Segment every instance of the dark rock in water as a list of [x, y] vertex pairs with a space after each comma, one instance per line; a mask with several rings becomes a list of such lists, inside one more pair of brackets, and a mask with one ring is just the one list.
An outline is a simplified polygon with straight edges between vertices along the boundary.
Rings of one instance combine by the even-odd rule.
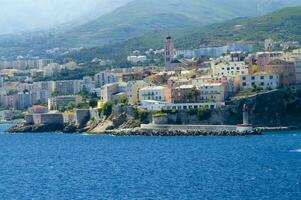
[[62, 131], [64, 133], [75, 133], [79, 130], [77, 130], [77, 126], [76, 126], [72, 124], [68, 124], [70, 125], [66, 125]]
[[24, 133], [35, 132], [33, 133], [42, 132], [49, 132], [62, 131], [64, 129], [64, 125], [57, 124], [45, 125], [30, 125], [25, 124], [21, 125], [17, 125], [6, 130], [6, 132], [11, 133]]

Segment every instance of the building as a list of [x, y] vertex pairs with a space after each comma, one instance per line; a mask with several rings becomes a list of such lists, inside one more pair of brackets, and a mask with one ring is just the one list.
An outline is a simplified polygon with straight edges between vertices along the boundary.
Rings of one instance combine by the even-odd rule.
[[129, 56], [127, 57], [127, 61], [128, 61], [135, 64], [142, 63], [146, 62], [147, 61], [147, 57], [143, 55], [138, 55], [140, 56]]
[[249, 74], [249, 67], [243, 62], [231, 62], [223, 61], [221, 62], [212, 64], [212, 72], [213, 76], [231, 76], [244, 75]]
[[83, 77], [83, 79], [81, 83], [80, 90], [83, 91], [88, 91], [86, 92], [92, 93], [94, 90], [95, 89], [95, 85], [91, 77], [87, 76]]
[[172, 36], [167, 36], [165, 40], [164, 46], [165, 52], [164, 51], [165, 66], [165, 70], [168, 71], [172, 70], [172, 62], [174, 58], [174, 46], [173, 41], [171, 37]]
[[48, 113], [30, 114], [28, 114], [25, 116], [26, 122], [26, 124], [36, 125], [40, 126], [41, 125], [58, 125], [63, 126], [64, 122], [63, 114], [61, 113], [50, 112]]
[[127, 82], [126, 91], [127, 96], [128, 98], [128, 102], [130, 105], [134, 105], [138, 103], [139, 101], [139, 93], [140, 89], [153, 85], [142, 80], [138, 80], [140, 81], [133, 81]]
[[139, 101], [141, 102], [145, 100], [165, 101], [166, 101], [167, 97], [166, 96], [168, 88], [165, 86], [149, 86], [151, 87], [147, 87], [140, 89], [139, 94]]
[[117, 93], [118, 93], [118, 83], [110, 83], [112, 84], [107, 84], [101, 87], [100, 97], [101, 101], [105, 102], [113, 100], [113, 95]]
[[253, 51], [253, 46], [248, 44], [232, 44], [228, 45], [219, 47], [209, 47], [196, 49], [190, 50], [177, 50], [176, 52], [176, 57], [193, 58], [211, 57], [215, 58], [219, 57], [225, 54], [230, 51], [234, 51], [251, 52]]
[[171, 89], [171, 103], [199, 103], [200, 101], [200, 92], [195, 85], [182, 85]]
[[82, 97], [77, 95], [69, 95], [67, 96], [61, 96], [53, 97], [48, 99], [48, 109], [51, 110], [60, 110], [58, 109], [63, 108], [71, 104], [77, 105], [78, 104], [82, 101]]
[[143, 80], [144, 76], [143, 72], [141, 71], [136, 72], [124, 73], [121, 76], [121, 81], [125, 82], [139, 80]]
[[214, 102], [212, 103], [220, 102], [224, 102], [227, 95], [226, 87], [224, 83], [208, 83], [204, 84], [199, 86], [199, 87], [201, 103], [209, 103]]
[[95, 87], [99, 88], [100, 87], [107, 84], [114, 83], [120, 81], [117, 79], [119, 79], [117, 75], [113, 73], [104, 71], [104, 72], [97, 73], [94, 77]]
[[295, 64], [294, 62], [286, 61], [280, 59], [276, 59], [271, 61], [261, 70], [264, 72], [268, 74], [277, 74], [279, 75], [280, 85], [285, 86], [286, 86], [297, 83], [296, 82], [296, 69]]
[[63, 80], [61, 81], [56, 81], [55, 84], [55, 88], [54, 92], [55, 92], [60, 95], [71, 95], [76, 94], [80, 92], [80, 80]]
[[299, 58], [294, 60], [295, 64], [296, 72], [296, 83], [300, 84], [301, 82], [301, 57]]
[[247, 89], [251, 89], [255, 87], [265, 89], [275, 89], [279, 87], [280, 85], [279, 75], [277, 74], [254, 74], [250, 75], [242, 75], [239, 77], [240, 89], [244, 90]]
[[265, 51], [271, 52], [274, 46], [274, 41], [270, 38], [268, 39], [266, 39], [265, 42]]
[[142, 104], [138, 107], [141, 109], [144, 109], [152, 111], [171, 110], [180, 110], [178, 111], [185, 110], [189, 110], [202, 108], [211, 109], [216, 109], [221, 108], [225, 106], [225, 103], [223, 102], [218, 102], [200, 103], [171, 103], [158, 101], [150, 100], [146, 100], [140, 103]]
[[22, 117], [22, 112], [17, 110], [4, 110], [0, 111], [0, 122], [4, 122], [13, 120], [20, 117], [21, 115]]
[[145, 78], [144, 79], [145, 82], [152, 84], [158, 85], [162, 85], [164, 82], [164, 77], [161, 75], [155, 74], [157, 75], [152, 75], [148, 76]]
[[263, 71], [266, 65], [273, 60], [278, 59], [279, 59], [279, 57], [283, 56], [284, 53], [281, 51], [277, 51], [273, 52], [257, 52], [255, 56], [256, 58], [256, 63], [258, 67], [258, 71]]

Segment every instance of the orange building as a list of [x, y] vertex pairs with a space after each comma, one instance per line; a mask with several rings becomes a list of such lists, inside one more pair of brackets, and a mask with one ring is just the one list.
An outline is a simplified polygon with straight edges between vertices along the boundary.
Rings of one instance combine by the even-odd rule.
[[297, 83], [296, 82], [296, 71], [294, 62], [290, 62], [279, 59], [275, 59], [275, 60], [270, 61], [261, 71], [265, 72], [269, 74], [278, 74], [279, 76], [280, 81], [280, 85], [285, 86], [286, 86]]

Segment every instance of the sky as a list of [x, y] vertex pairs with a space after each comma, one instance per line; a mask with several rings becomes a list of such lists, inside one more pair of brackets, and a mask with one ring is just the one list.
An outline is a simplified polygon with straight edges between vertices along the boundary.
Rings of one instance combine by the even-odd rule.
[[102, 15], [115, 9], [116, 8], [125, 4], [132, 0], [0, 0], [0, 34], [17, 32], [24, 31], [30, 31], [32, 30], [49, 28], [53, 26], [63, 24], [72, 21], [85, 21], [90, 20]]

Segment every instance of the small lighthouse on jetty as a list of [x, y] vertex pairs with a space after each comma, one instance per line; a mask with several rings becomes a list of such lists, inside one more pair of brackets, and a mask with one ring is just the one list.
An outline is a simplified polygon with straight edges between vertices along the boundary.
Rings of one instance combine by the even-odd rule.
[[237, 125], [237, 131], [240, 132], [249, 132], [253, 131], [253, 128], [251, 124], [249, 124], [249, 109], [247, 104], [244, 104], [243, 109], [243, 124], [239, 125]]

